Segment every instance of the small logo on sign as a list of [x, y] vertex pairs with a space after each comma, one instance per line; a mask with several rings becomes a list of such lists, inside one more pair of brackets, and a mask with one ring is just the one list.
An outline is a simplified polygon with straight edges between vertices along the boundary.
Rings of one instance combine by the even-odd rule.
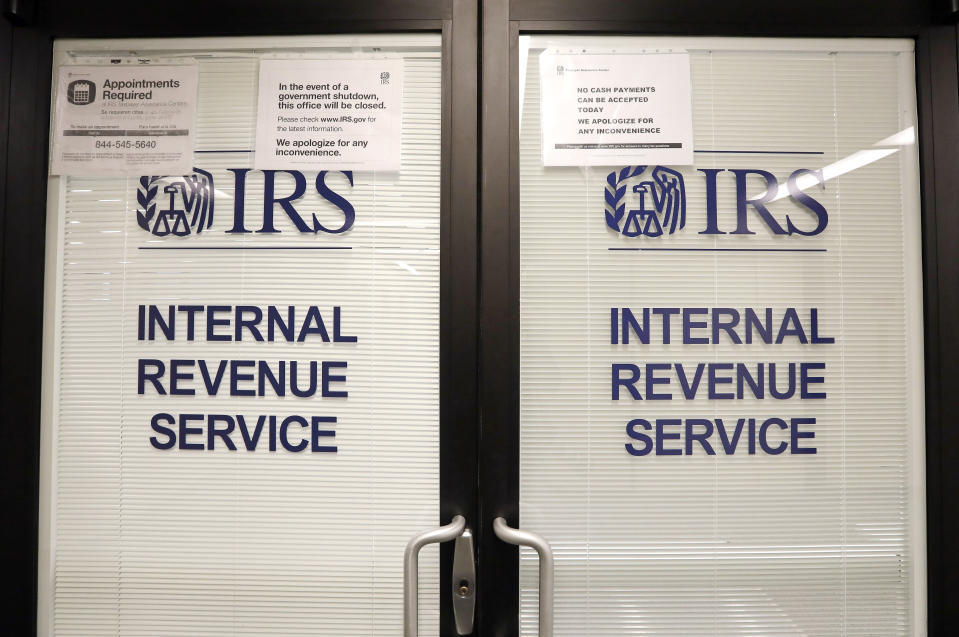
[[212, 175], [204, 170], [194, 168], [192, 174], [180, 177], [144, 176], [140, 178], [137, 195], [137, 220], [140, 227], [158, 237], [173, 236], [184, 236], [194, 233], [198, 234], [212, 225], [214, 208], [214, 188]]
[[87, 105], [95, 101], [96, 93], [96, 86], [92, 81], [86, 80], [74, 80], [67, 85], [67, 101], [74, 105]]
[[384, 85], [389, 85], [390, 83], [391, 76], [390, 72], [385, 72], [385, 71], [380, 73], [381, 84]]
[[[659, 165], [646, 174], [647, 166], [633, 166], [609, 173], [605, 189], [605, 213], [606, 223], [609, 228], [628, 237], [644, 236], [655, 237], [674, 233], [686, 225], [686, 199], [684, 179], [678, 171]], [[629, 189], [633, 194], [632, 201], [628, 201], [626, 193]], [[634, 205], [638, 203], [638, 208], [630, 207], [630, 203]], [[644, 176], [649, 178], [635, 183]]]

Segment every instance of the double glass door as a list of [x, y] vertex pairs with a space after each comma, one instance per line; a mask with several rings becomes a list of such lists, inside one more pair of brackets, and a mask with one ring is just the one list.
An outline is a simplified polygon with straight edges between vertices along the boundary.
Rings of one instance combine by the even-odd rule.
[[[456, 67], [443, 29], [439, 32], [144, 40], [64, 39], [54, 42], [52, 140], [62, 135], [67, 108], [110, 108], [101, 81], [99, 103], [73, 86], [114, 69], [157, 68], [197, 77], [191, 170], [172, 175], [100, 170], [112, 151], [102, 130], [86, 152], [51, 145], [52, 161], [84, 159], [88, 169], [51, 170], [48, 182], [39, 562], [38, 633], [46, 635], [922, 635], [925, 631], [921, 266], [914, 54], [911, 40], [815, 40], [518, 35], [512, 43], [507, 208], [482, 212], [507, 232], [477, 234], [476, 173], [476, 146], [455, 147], [463, 114], [452, 88], [476, 70]], [[642, 71], [666, 54], [689, 66], [687, 98], [692, 163], [660, 163], [656, 148], [566, 139], [551, 124], [571, 99], [588, 130], [622, 118], [609, 96], [655, 97]], [[300, 143], [302, 165], [261, 160], [263, 126], [300, 134], [352, 149], [381, 135], [395, 141], [395, 164], [370, 168], [384, 157], [315, 161], [323, 144]], [[365, 99], [321, 80], [336, 65], [375, 75], [369, 129], [296, 105]], [[283, 126], [264, 100], [264, 66], [280, 64], [290, 72]], [[624, 67], [606, 86], [592, 77]], [[480, 360], [505, 360], [503, 367], [477, 369]], [[557, 149], [577, 151], [559, 162], [549, 159]], [[480, 320], [500, 299], [506, 311]], [[377, 115], [394, 123], [371, 133]]]

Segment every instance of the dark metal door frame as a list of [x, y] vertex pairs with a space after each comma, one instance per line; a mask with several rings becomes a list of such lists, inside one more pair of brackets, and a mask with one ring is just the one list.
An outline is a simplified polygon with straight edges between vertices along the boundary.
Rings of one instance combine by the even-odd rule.
[[[959, 83], [956, 26], [935, 23], [951, 12], [952, 3], [915, 3], [884, 0], [870, 2], [815, 0], [799, 4], [759, 2], [707, 3], [690, 0], [653, 0], [642, 2], [551, 0], [483, 0], [481, 97], [480, 324], [480, 387], [481, 415], [479, 569], [500, 584], [480, 595], [478, 613], [485, 618], [485, 635], [518, 635], [519, 594], [517, 549], [496, 540], [490, 527], [494, 518], [503, 515], [511, 526], [520, 526], [519, 509], [519, 192], [518, 35], [530, 33], [817, 37], [908, 37], [916, 40], [917, 88], [920, 141], [924, 280], [928, 624], [931, 637], [951, 635], [959, 619], [959, 606], [952, 602], [959, 593], [959, 547], [952, 539], [959, 535], [959, 428], [952, 426], [950, 415], [959, 412], [959, 249]], [[943, 13], [937, 17], [935, 9], [942, 4]]]
[[[3, 549], [9, 609], [0, 617], [0, 634], [35, 635], [37, 611], [37, 570], [42, 330], [47, 167], [52, 48], [54, 38], [153, 37], [401, 32], [433, 32], [442, 33], [442, 131], [440, 349], [440, 525], [462, 514], [472, 525], [477, 517], [476, 463], [477, 459], [477, 110], [477, 5], [470, 0], [356, 0], [344, 2], [298, 0], [182, 2], [162, 5], [132, 2], [41, 0], [33, 11], [28, 2], [8, 2], [4, 8], [20, 9], [11, 21], [0, 19], [0, 307], [0, 399], [3, 405], [3, 444], [0, 461], [5, 521], [11, 535]], [[456, 635], [450, 600], [452, 543], [441, 549], [440, 607], [442, 635]]]
[[[306, 0], [213, 0], [203, 3], [169, 3], [160, 10], [145, 3], [91, 2], [4, 0], [4, 9], [14, 21], [0, 20], [0, 396], [4, 415], [0, 475], [9, 539], [3, 546], [10, 608], [0, 621], [0, 633], [24, 635], [35, 633], [44, 223], [52, 43], [54, 37], [143, 37], [407, 31], [441, 31], [444, 43], [443, 202], [444, 215], [441, 327], [441, 521], [463, 512], [474, 526], [479, 548], [478, 635], [518, 634], [518, 550], [495, 539], [490, 525], [498, 514], [518, 525], [518, 377], [517, 112], [517, 37], [520, 32], [563, 32], [715, 35], [915, 37], [916, 41], [922, 183], [926, 396], [929, 635], [948, 635], [959, 620], [959, 606], [949, 602], [959, 591], [959, 547], [951, 540], [959, 531], [959, 428], [949, 427], [949, 416], [959, 410], [959, 286], [955, 286], [959, 265], [959, 72], [956, 27], [939, 25], [933, 2], [828, 0], [776, 5], [749, 0], [733, 3], [708, 3], [695, 0], [647, 0], [643, 2], [551, 0], [412, 0], [401, 2]], [[449, 604], [441, 604], [443, 634], [455, 634]], [[448, 548], [441, 559], [445, 579], [452, 563]], [[450, 587], [444, 579], [439, 593], [445, 600]]]

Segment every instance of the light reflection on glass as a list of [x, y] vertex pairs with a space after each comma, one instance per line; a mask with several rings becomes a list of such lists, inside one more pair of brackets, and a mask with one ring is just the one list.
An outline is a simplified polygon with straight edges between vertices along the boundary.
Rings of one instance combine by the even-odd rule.
[[[823, 181], [828, 181], [841, 175], [863, 167], [897, 152], [901, 147], [915, 144], [915, 129], [911, 126], [895, 134], [875, 143], [872, 149], [859, 150], [852, 154], [826, 166], [821, 169]], [[816, 176], [809, 174], [804, 174], [797, 178], [795, 184], [801, 191], [820, 184]], [[768, 201], [773, 202], [790, 196], [788, 184], [780, 184], [775, 197]]]

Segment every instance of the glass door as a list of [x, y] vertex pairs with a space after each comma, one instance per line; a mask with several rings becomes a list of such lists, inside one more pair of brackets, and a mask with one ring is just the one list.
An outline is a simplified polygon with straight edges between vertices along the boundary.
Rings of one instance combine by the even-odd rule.
[[[520, 35], [515, 50], [518, 78], [513, 121], [518, 159], [512, 193], [518, 349], [518, 521], [550, 543], [555, 561], [554, 635], [919, 635], [925, 632], [925, 551], [922, 287], [913, 41]], [[524, 547], [519, 560], [519, 630], [522, 635], [543, 635], [541, 556]], [[673, 163], [666, 154], [690, 142], [678, 135], [649, 145], [621, 143], [666, 131], [684, 111], [692, 126], [689, 159]]]
[[[57, 40], [54, 45], [53, 138], [80, 139], [79, 145], [54, 144], [48, 194], [38, 611], [38, 634], [155, 635], [398, 635], [404, 632], [404, 602], [419, 620], [405, 634], [439, 635], [442, 602], [450, 606], [449, 584], [440, 592], [440, 552], [433, 543], [419, 553], [419, 585], [404, 599], [404, 554], [410, 538], [445, 521], [450, 509], [470, 517], [470, 480], [456, 473], [471, 466], [469, 444], [450, 442], [450, 373], [440, 379], [452, 350], [447, 326], [461, 305], [448, 297], [450, 254], [448, 75], [440, 32], [399, 34], [128, 40]], [[172, 173], [104, 169], [135, 142], [146, 152], [126, 162], [151, 161], [153, 147], [178, 133], [115, 132], [125, 92], [168, 90], [189, 83], [185, 99], [195, 101], [195, 145], [188, 170]], [[279, 154], [302, 156], [301, 168], [257, 159], [258, 131]], [[68, 121], [84, 109], [100, 109], [105, 127], [81, 128]], [[378, 135], [390, 138], [383, 157], [350, 157]], [[460, 449], [455, 465], [440, 466], [444, 444]], [[302, 138], [332, 140], [334, 161], [324, 146], [302, 144]], [[154, 116], [185, 105], [170, 98]], [[472, 425], [456, 422], [457, 437]]]

